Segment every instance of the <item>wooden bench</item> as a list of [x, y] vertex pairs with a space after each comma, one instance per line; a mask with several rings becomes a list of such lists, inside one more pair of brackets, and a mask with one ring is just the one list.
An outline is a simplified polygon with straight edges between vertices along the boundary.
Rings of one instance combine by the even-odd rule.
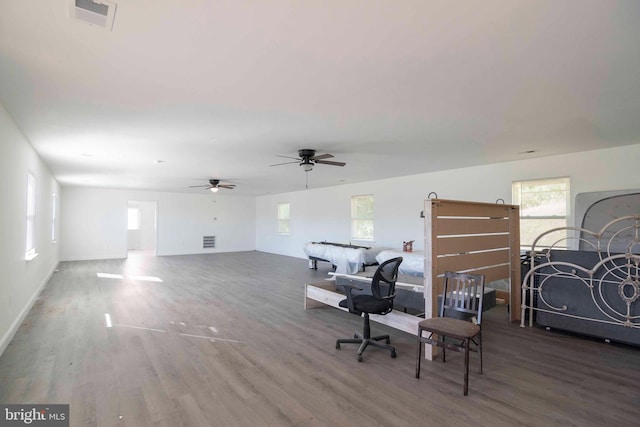
[[[333, 280], [327, 280], [320, 282], [310, 283], [305, 285], [305, 300], [304, 309], [334, 307], [348, 312], [348, 310], [338, 305], [341, 300], [345, 299], [345, 295], [337, 290], [335, 276]], [[370, 315], [370, 320], [404, 331], [413, 335], [417, 335], [418, 323], [423, 318], [397, 310], [393, 310], [392, 312], [385, 315]], [[371, 279], [363, 276], [351, 275], [342, 275], [342, 278], [354, 283], [356, 285], [370, 283]], [[422, 285], [397, 282], [396, 289], [406, 286], [414, 288]]]

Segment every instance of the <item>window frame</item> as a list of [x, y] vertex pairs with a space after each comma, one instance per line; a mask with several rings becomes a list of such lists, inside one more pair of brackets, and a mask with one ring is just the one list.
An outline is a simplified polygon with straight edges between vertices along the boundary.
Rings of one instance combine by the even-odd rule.
[[29, 261], [33, 259], [38, 255], [36, 251], [36, 218], [37, 210], [36, 206], [37, 200], [37, 180], [36, 176], [33, 172], [29, 171], [27, 173], [26, 209], [25, 220], [26, 220], [25, 241], [25, 260]]
[[[363, 195], [355, 195], [351, 196], [351, 240], [371, 242], [375, 241], [375, 230], [374, 226], [375, 208], [375, 199], [374, 194], [365, 194]], [[371, 207], [371, 216], [362, 216], [362, 213], [358, 212], [357, 213], [358, 201], [366, 198], [370, 199]], [[369, 227], [371, 231], [369, 235], [365, 235], [359, 234], [360, 228], [359, 223], [364, 221], [368, 222], [370, 225]]]
[[[289, 202], [277, 202], [277, 219], [278, 225], [277, 230], [279, 235], [288, 236], [290, 235], [290, 222], [291, 210], [290, 212], [291, 207]], [[286, 205], [286, 215], [282, 215], [285, 213], [283, 209]]]
[[56, 231], [57, 209], [57, 195], [54, 191], [54, 193], [52, 193], [52, 197], [51, 224], [51, 241], [52, 243], [56, 243]]
[[[565, 176], [561, 177], [541, 178], [535, 179], [512, 181], [512, 203], [520, 206], [520, 236], [522, 249], [530, 249], [534, 242], [541, 233], [556, 228], [568, 227], [571, 209], [571, 186], [570, 177]], [[537, 215], [525, 214], [526, 209], [522, 208], [523, 199], [522, 194], [543, 193], [543, 191], [534, 191], [522, 192], [522, 184], [530, 185], [535, 184], [541, 187], [551, 185], [564, 185], [564, 190], [557, 190], [555, 192], [564, 191], [565, 195], [564, 200], [564, 213], [555, 214]], [[529, 236], [533, 239], [529, 242], [522, 239], [530, 234], [522, 231], [531, 228], [526, 226], [526, 222], [537, 221], [557, 221], [562, 219], [564, 224], [558, 224], [550, 226], [534, 236]], [[553, 245], [554, 248], [568, 248], [568, 235], [566, 231], [561, 234], [557, 234], [553, 233], [549, 238], [555, 238]], [[552, 245], [543, 239], [538, 241], [536, 248], [546, 248]]]

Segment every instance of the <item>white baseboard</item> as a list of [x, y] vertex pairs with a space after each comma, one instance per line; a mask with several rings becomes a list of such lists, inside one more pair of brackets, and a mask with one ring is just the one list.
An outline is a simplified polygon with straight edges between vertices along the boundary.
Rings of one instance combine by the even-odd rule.
[[0, 340], [0, 356], [2, 355], [17, 332], [19, 328], [30, 311], [46, 285], [57, 268], [59, 266], [56, 264], [45, 278], [40, 284], [32, 296], [23, 308], [8, 330]]
[[101, 255], [91, 256], [82, 255], [76, 256], [66, 256], [60, 260], [64, 262], [71, 261], [87, 261], [98, 260], [119, 259], [123, 259], [128, 258], [126, 254], [122, 255], [107, 255], [99, 256]]

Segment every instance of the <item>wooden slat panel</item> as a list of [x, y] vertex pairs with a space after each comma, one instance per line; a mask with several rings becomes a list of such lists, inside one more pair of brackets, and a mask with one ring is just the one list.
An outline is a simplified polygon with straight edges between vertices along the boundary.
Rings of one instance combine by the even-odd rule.
[[[425, 200], [424, 213], [425, 211], [425, 243], [424, 293], [425, 301], [425, 319], [436, 317], [438, 312], [437, 307], [437, 297], [439, 290], [436, 283], [436, 275], [437, 261], [436, 256], [438, 249], [438, 240], [434, 230], [435, 230], [437, 222], [437, 208], [432, 200]], [[426, 360], [433, 360], [437, 353], [437, 347], [425, 344], [424, 352]]]
[[445, 271], [460, 271], [472, 269], [475, 269], [486, 266], [491, 266], [509, 262], [509, 250], [500, 250], [498, 251], [486, 252], [443, 257], [438, 258], [438, 265], [437, 272], [440, 274]]
[[[496, 266], [488, 268], [482, 269], [478, 269], [469, 271], [469, 273], [477, 274], [481, 274], [485, 275], [485, 282], [487, 283], [498, 280], [505, 279], [509, 279], [510, 270], [508, 265], [504, 265]], [[442, 272], [438, 274], [444, 274], [444, 270]], [[455, 271], [454, 269], [449, 271]]]
[[510, 242], [509, 235], [503, 235], [469, 236], [460, 237], [442, 238], [438, 239], [438, 249], [441, 254], [450, 254], [467, 252], [471, 252], [488, 249], [508, 248]]
[[462, 219], [439, 218], [437, 224], [437, 228], [435, 232], [437, 236], [450, 235], [476, 234], [499, 233], [509, 233], [509, 219]]
[[516, 206], [511, 212], [510, 217], [511, 260], [511, 282], [510, 321], [519, 321], [521, 316], [521, 277], [520, 248], [519, 207]]
[[[437, 276], [445, 271], [475, 270], [489, 264], [494, 266], [476, 272], [485, 275], [487, 281], [509, 278], [511, 287], [510, 296], [511, 300], [510, 321], [518, 320], [520, 303], [519, 224], [519, 206], [461, 201], [431, 199], [425, 201], [425, 311], [427, 318], [438, 310], [435, 306], [439, 289]], [[495, 253], [468, 254], [452, 257], [437, 257], [443, 254], [479, 251], [485, 243], [487, 249], [506, 247], [500, 256]], [[507, 236], [509, 245], [503, 246], [505, 236], [481, 236], [490, 233], [503, 233]], [[459, 240], [441, 238], [436, 236], [461, 236]], [[465, 246], [462, 239], [468, 239], [469, 246]], [[476, 233], [478, 236], [465, 236]]]
[[503, 265], [501, 266], [497, 266], [479, 270], [473, 271], [471, 273], [479, 274], [483, 274], [485, 277], [485, 282], [488, 283], [499, 280], [505, 279], [509, 279], [510, 270], [508, 265]]
[[512, 205], [485, 203], [458, 201], [446, 200], [432, 200], [433, 205], [437, 208], [437, 216], [461, 216], [484, 217], [508, 217]]

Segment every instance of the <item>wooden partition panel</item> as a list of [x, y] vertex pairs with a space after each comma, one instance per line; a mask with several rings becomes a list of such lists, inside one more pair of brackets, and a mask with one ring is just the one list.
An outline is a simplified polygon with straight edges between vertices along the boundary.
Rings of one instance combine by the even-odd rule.
[[445, 271], [454, 271], [484, 274], [487, 282], [503, 279], [510, 279], [510, 321], [518, 321], [520, 316], [520, 249], [519, 226], [519, 206], [515, 205], [434, 199], [427, 199], [425, 203], [425, 312], [427, 319], [437, 313], [437, 297], [441, 291], [442, 276]]
[[[520, 249], [519, 226], [519, 206], [514, 205], [433, 199], [427, 199], [425, 203], [425, 266], [424, 270], [425, 318], [433, 317], [438, 311], [438, 296], [442, 291], [442, 278], [445, 271], [453, 271], [483, 274], [487, 283], [502, 279], [510, 279], [509, 303], [510, 307], [510, 321], [518, 321], [520, 316]], [[426, 345], [425, 357], [430, 360], [437, 354], [435, 347]]]

